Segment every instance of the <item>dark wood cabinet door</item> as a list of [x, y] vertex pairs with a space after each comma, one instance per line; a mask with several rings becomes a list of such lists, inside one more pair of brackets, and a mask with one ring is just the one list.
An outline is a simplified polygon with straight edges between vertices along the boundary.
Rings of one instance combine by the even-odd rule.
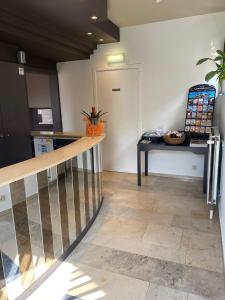
[[25, 79], [25, 75], [23, 72], [23, 67], [16, 64], [4, 62], [0, 62], [0, 103], [2, 120], [4, 132], [4, 140], [6, 160], [8, 165], [22, 161], [32, 157], [30, 133], [29, 113]]
[[0, 109], [0, 168], [5, 166], [6, 160], [5, 156], [4, 143], [4, 136], [3, 125], [2, 121], [1, 108]]

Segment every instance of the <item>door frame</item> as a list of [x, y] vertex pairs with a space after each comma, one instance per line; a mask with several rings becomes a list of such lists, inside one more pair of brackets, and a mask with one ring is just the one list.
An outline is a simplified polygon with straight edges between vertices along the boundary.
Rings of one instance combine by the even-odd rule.
[[138, 114], [137, 118], [138, 118], [137, 138], [137, 142], [141, 135], [143, 130], [142, 119], [142, 103], [141, 98], [142, 100], [141, 93], [141, 83], [142, 69], [142, 65], [140, 64], [128, 64], [124, 66], [122, 66], [103, 68], [93, 70], [93, 82], [94, 82], [93, 86], [93, 90], [94, 104], [97, 108], [99, 107], [98, 96], [97, 76], [98, 73], [106, 72], [111, 71], [130, 70], [134, 70], [133, 69], [138, 71], [138, 96], [137, 100], [138, 110]]

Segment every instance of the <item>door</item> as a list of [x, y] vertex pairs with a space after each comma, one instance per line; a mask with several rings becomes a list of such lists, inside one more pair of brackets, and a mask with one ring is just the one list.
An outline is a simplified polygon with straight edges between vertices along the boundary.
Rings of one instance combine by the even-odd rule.
[[1, 117], [3, 126], [4, 134], [5, 162], [7, 163], [4, 165], [8, 165], [22, 161], [32, 157], [32, 152], [30, 134], [30, 129], [29, 114], [26, 87], [25, 77], [21, 69], [19, 71], [19, 65], [11, 63], [4, 62], [0, 62], [0, 97]]
[[103, 169], [105, 170], [121, 172], [136, 172], [136, 146], [138, 139], [139, 112], [138, 95], [139, 69], [126, 69], [122, 70], [113, 70], [97, 72], [97, 94], [98, 108], [109, 113], [105, 116], [106, 122], [106, 138], [103, 142]]

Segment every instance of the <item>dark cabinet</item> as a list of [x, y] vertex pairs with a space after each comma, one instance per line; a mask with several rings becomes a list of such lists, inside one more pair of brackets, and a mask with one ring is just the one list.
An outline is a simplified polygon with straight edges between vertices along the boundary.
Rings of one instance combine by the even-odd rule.
[[4, 150], [4, 135], [2, 123], [1, 112], [0, 110], [0, 166], [1, 168], [1, 163], [3, 160], [5, 155]]
[[25, 75], [22, 67], [16, 64], [4, 62], [0, 62], [0, 167], [6, 166], [12, 164], [28, 159], [32, 157], [32, 152], [30, 136], [30, 132], [29, 113], [26, 86]]

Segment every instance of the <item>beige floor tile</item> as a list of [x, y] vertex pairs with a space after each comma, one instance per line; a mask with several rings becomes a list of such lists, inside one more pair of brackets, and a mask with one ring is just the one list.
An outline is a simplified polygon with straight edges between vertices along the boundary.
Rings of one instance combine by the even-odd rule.
[[[136, 208], [124, 207], [119, 210], [120, 212], [119, 216], [125, 219], [131, 219], [137, 221], [145, 222], [147, 224], [157, 224], [166, 226], [170, 226], [172, 223], [173, 216], [172, 215], [164, 214], [159, 214], [152, 211], [145, 210], [141, 208]], [[109, 208], [113, 210], [113, 207], [111, 207]]]
[[[34, 294], [27, 299], [32, 300], [46, 299], [47, 291], [51, 290], [51, 297], [49, 294], [49, 299], [60, 300], [65, 296], [70, 297], [76, 297], [81, 300], [99, 299], [116, 300], [144, 300], [148, 289], [149, 283], [144, 281], [135, 279], [125, 276], [102, 270], [95, 269], [95, 268], [76, 263], [72, 266], [65, 263], [55, 272], [54, 276], [51, 276], [40, 288], [36, 290]], [[62, 278], [62, 273], [63, 275], [64, 281], [62, 285], [56, 285], [55, 282], [61, 282]]]
[[185, 259], [186, 255], [185, 249], [181, 248], [177, 248], [176, 244], [173, 248], [173, 246], [166, 247], [161, 245], [149, 244], [149, 250], [147, 254], [148, 256], [163, 260], [168, 261], [174, 262], [182, 264], [185, 264]]
[[[93, 268], [81, 265], [77, 265], [79, 269], [90, 277], [92, 282], [94, 282], [97, 286], [94, 292], [97, 291], [101, 291], [102, 296], [101, 299], [114, 300], [135, 300], [139, 299], [140, 300], [144, 300], [148, 289], [149, 283], [144, 281], [135, 279], [125, 276]], [[93, 294], [91, 291], [85, 292], [79, 291], [79, 287], [74, 289], [72, 283], [70, 290], [68, 294], [72, 294], [72, 295], [80, 297], [80, 299], [88, 299], [87, 296]]]
[[181, 239], [182, 235], [182, 230], [178, 228], [170, 227], [163, 226], [155, 224], [150, 224], [147, 228], [147, 229], [143, 237], [143, 241], [147, 243], [156, 244], [156, 245], [170, 247], [168, 246], [180, 248]]
[[224, 272], [223, 260], [221, 256], [216, 255], [216, 254], [212, 256], [206, 255], [203, 253], [199, 253], [199, 251], [198, 250], [188, 249], [186, 251], [186, 257], [185, 261], [186, 265], [200, 268], [211, 271], [222, 273]]
[[222, 256], [221, 241], [220, 237], [213, 234], [198, 232], [191, 230], [185, 230], [185, 228], [182, 237], [181, 246], [186, 249], [190, 249], [198, 251], [199, 255], [210, 256], [214, 257], [215, 256]]
[[150, 283], [150, 286], [147, 293], [145, 300], [187, 300], [188, 294], [184, 292], [177, 290], [165, 287], [155, 285]]
[[175, 215], [174, 217], [173, 215], [172, 226], [179, 227], [179, 228], [193, 230], [199, 232], [199, 231], [202, 232], [215, 234], [218, 236], [220, 236], [220, 230], [219, 223], [216, 219], [212, 220], [209, 220], [208, 216], [205, 220], [205, 218], [189, 217], [179, 216]]
[[115, 249], [124, 251], [128, 251], [128, 252], [142, 255], [149, 256], [150, 246], [149, 244], [144, 243], [139, 239], [131, 238], [111, 237], [105, 235], [101, 235], [97, 234], [94, 238], [90, 239], [84, 239], [84, 243], [85, 242], [97, 245], [108, 247], [112, 249]]
[[99, 234], [103, 235], [119, 237], [130, 238], [141, 238], [146, 230], [147, 226], [146, 222], [134, 220], [132, 218], [128, 219], [121, 218], [117, 217], [108, 217], [102, 225], [97, 228], [96, 229], [96, 233]]

